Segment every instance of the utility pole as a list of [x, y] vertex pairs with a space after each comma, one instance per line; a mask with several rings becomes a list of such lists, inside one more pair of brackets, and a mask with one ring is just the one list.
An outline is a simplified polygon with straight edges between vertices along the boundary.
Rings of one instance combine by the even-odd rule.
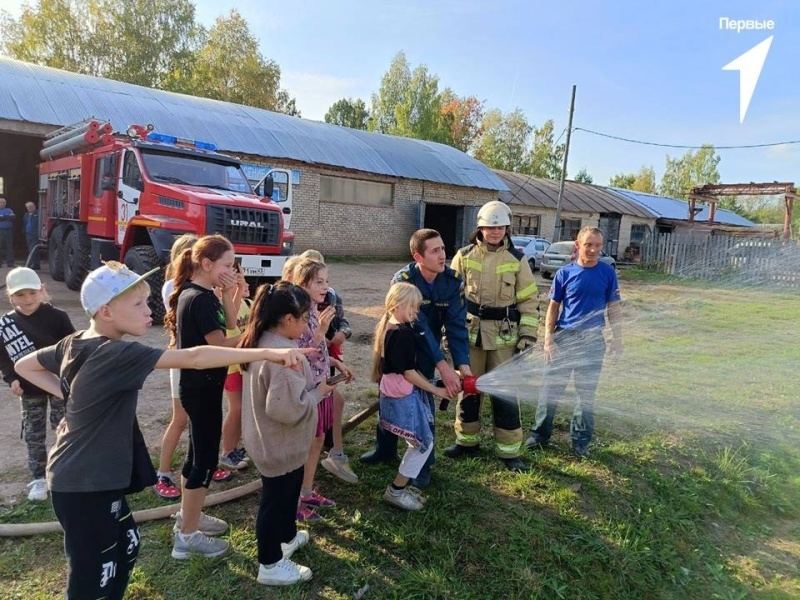
[[553, 242], [560, 241], [560, 235], [561, 231], [560, 222], [560, 214], [567, 170], [568, 157], [569, 151], [576, 92], [576, 85], [572, 85], [572, 90], [568, 121], [567, 133], [564, 156], [556, 208]]

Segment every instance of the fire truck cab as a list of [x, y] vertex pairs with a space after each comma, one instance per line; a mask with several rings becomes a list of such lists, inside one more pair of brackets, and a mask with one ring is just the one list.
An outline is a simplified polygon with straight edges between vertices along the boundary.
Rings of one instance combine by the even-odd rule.
[[[282, 209], [271, 200], [273, 185], [270, 176], [260, 185], [261, 196], [255, 194], [242, 169], [238, 159], [218, 153], [212, 143], [183, 139], [152, 131], [152, 127], [131, 126], [124, 135], [103, 135], [93, 144], [87, 144], [84, 124], [78, 125], [73, 136], [68, 127], [51, 135], [59, 143], [50, 145], [46, 139], [41, 155], [46, 161], [40, 164], [40, 237], [48, 246], [50, 273], [54, 280], [65, 281], [69, 289], [79, 289], [87, 273], [105, 260], [119, 260], [138, 273], [166, 265], [174, 238], [185, 233], [205, 234], [220, 233], [231, 241], [250, 283], [280, 278], [284, 262], [293, 249], [294, 235], [284, 229], [283, 210], [291, 210], [290, 197]], [[151, 300], [154, 322], [165, 314], [160, 295], [164, 269], [150, 282], [153, 289]]]

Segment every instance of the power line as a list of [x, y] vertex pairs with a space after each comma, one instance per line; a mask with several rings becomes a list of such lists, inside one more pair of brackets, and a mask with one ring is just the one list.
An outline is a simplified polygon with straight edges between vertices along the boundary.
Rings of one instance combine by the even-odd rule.
[[[704, 146], [669, 144], [637, 140], [595, 131], [579, 127], [575, 127], [572, 131], [582, 131], [594, 135], [634, 144], [680, 149], [702, 149]], [[800, 144], [800, 140], [789, 140], [787, 141], [758, 144], [743, 145], [713, 146], [715, 150], [742, 149], [747, 149], [771, 147], [796, 144]]]

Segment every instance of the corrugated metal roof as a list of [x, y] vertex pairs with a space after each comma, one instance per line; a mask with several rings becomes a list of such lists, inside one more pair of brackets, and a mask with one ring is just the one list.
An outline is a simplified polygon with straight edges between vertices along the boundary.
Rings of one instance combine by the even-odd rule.
[[[683, 200], [620, 188], [607, 188], [610, 190], [640, 204], [650, 210], [659, 218], [688, 221], [689, 215], [689, 203]], [[754, 223], [732, 211], [718, 208], [715, 211], [715, 222], [722, 224], [749, 227], [755, 227]], [[703, 209], [695, 215], [695, 222], [707, 222], [709, 217], [709, 205], [697, 203], [695, 207]]]
[[[566, 181], [560, 210], [580, 212], [615, 213], [654, 219], [655, 215], [639, 204], [612, 192], [603, 187], [570, 181]], [[523, 174], [499, 170], [493, 170], [508, 186], [510, 191], [501, 193], [500, 198], [511, 205], [516, 204], [556, 209], [559, 189], [559, 181], [533, 177]]]
[[493, 190], [506, 190], [506, 185], [490, 169], [472, 157], [451, 147], [438, 143], [360, 131], [230, 103], [183, 95], [64, 71], [0, 57], [0, 119], [48, 125], [64, 126], [92, 117], [109, 119], [116, 130], [123, 131], [132, 123], [152, 123], [157, 130], [183, 137], [214, 142], [223, 151], [294, 160], [310, 164], [329, 165], [363, 172]]

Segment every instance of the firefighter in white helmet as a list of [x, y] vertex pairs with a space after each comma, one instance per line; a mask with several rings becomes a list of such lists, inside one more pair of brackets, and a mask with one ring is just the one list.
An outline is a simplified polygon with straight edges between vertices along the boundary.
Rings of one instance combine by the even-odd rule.
[[[529, 265], [523, 254], [515, 249], [510, 239], [511, 209], [501, 201], [491, 201], [480, 208], [477, 217], [477, 228], [470, 238], [471, 244], [459, 250], [454, 257], [450, 267], [464, 278], [470, 346], [470, 363], [473, 375], [479, 376], [493, 369], [536, 342], [539, 318], [538, 290]], [[527, 472], [529, 468], [521, 458], [523, 437], [519, 404], [490, 396], [493, 414], [496, 452], [510, 471]], [[445, 450], [443, 455], [453, 458], [476, 453], [479, 445], [481, 394], [465, 396], [457, 402], [455, 429], [456, 443]]]

